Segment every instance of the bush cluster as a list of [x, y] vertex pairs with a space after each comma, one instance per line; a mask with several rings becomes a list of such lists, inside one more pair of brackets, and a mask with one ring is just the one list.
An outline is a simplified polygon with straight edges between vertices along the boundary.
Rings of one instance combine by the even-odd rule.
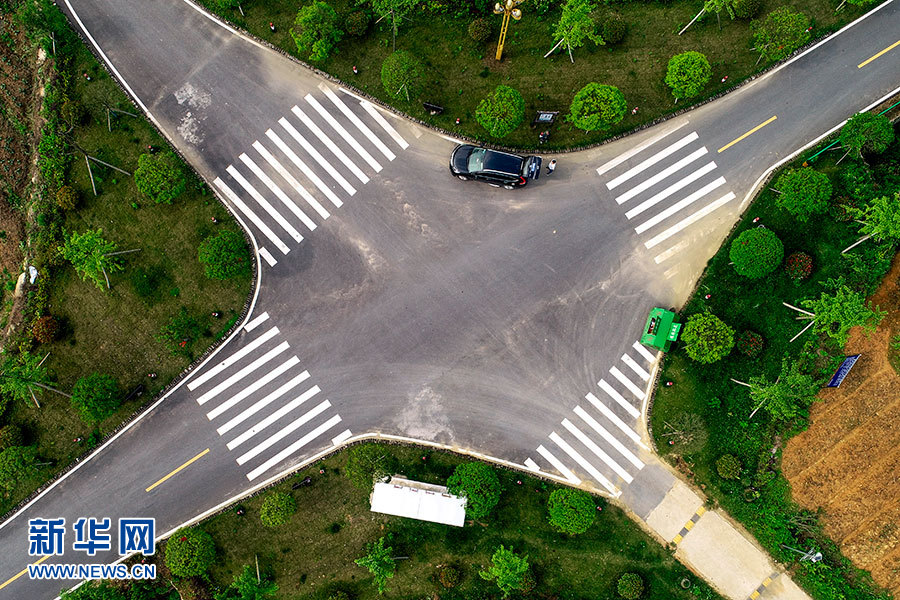
[[351, 36], [357, 37], [361, 37], [365, 35], [369, 28], [371, 20], [371, 14], [363, 10], [359, 10], [351, 13], [347, 16], [345, 21], [346, 33]]
[[203, 265], [206, 276], [211, 279], [227, 279], [251, 273], [251, 256], [244, 237], [240, 233], [230, 230], [222, 230], [216, 234], [208, 237], [201, 243], [198, 249], [198, 260]]
[[751, 19], [756, 17], [759, 13], [762, 7], [762, 0], [735, 0], [733, 7], [734, 8], [735, 16], [742, 19]]
[[733, 454], [723, 454], [716, 462], [716, 472], [724, 479], [731, 480], [735, 480], [740, 477], [742, 466], [739, 460]]
[[476, 43], [485, 43], [491, 36], [492, 29], [491, 24], [488, 20], [481, 18], [475, 18], [470, 24], [468, 28], [468, 34]]
[[740, 274], [751, 279], [759, 279], [776, 269], [782, 262], [784, 250], [783, 244], [774, 232], [764, 227], [756, 227], [745, 231], [732, 241], [729, 252], [729, 256], [734, 265], [735, 270]]
[[619, 595], [627, 600], [637, 600], [643, 594], [644, 588], [644, 584], [642, 578], [636, 573], [625, 573], [618, 579], [617, 586], [617, 591]]
[[165, 549], [165, 563], [174, 576], [181, 577], [196, 577], [203, 576], [215, 560], [215, 548], [213, 538], [207, 533], [195, 527], [178, 529], [167, 541]]
[[748, 330], [744, 330], [738, 334], [735, 341], [736, 349], [742, 354], [753, 359], [760, 354], [764, 347], [764, 339], [762, 335], [754, 331]]
[[608, 129], [623, 119], [627, 111], [627, 105], [624, 95], [617, 87], [593, 82], [588, 84], [576, 93], [570, 106], [569, 121], [577, 128], [587, 132]]
[[453, 566], [447, 565], [440, 568], [438, 576], [440, 584], [445, 588], [449, 589], [457, 586], [461, 579], [459, 570]]
[[523, 96], [516, 90], [506, 85], [499, 85], [489, 95], [478, 104], [475, 113], [476, 120], [493, 137], [501, 138], [506, 136], [520, 125], [524, 118], [525, 102]]
[[32, 328], [32, 334], [34, 338], [38, 343], [45, 344], [50, 343], [55, 340], [59, 330], [59, 325], [56, 319], [50, 315], [45, 315], [33, 321]]
[[609, 13], [603, 18], [601, 28], [601, 36], [607, 46], [615, 45], [620, 43], [624, 40], [627, 30], [627, 26], [623, 18], [619, 15], [615, 13]]
[[583, 490], [564, 488], [554, 490], [551, 494], [548, 501], [548, 514], [551, 525], [562, 533], [573, 535], [584, 533], [592, 525], [596, 514], [595, 505], [591, 496]]
[[734, 330], [713, 314], [706, 312], [692, 315], [688, 318], [681, 337], [685, 347], [685, 351], [689, 357], [698, 362], [706, 364], [715, 362], [728, 355], [734, 346]]
[[490, 465], [479, 462], [469, 462], [458, 465], [447, 481], [447, 485], [449, 493], [467, 498], [466, 513], [472, 518], [477, 519], [486, 517], [499, 501], [501, 490], [499, 479], [495, 471]]
[[290, 518], [296, 511], [296, 503], [294, 499], [290, 494], [280, 491], [276, 491], [268, 495], [264, 500], [260, 509], [260, 519], [263, 525], [270, 528], [279, 526], [288, 522]]
[[798, 282], [809, 278], [813, 269], [813, 262], [811, 257], [807, 254], [803, 252], [794, 252], [788, 256], [785, 262], [785, 270], [789, 278]]

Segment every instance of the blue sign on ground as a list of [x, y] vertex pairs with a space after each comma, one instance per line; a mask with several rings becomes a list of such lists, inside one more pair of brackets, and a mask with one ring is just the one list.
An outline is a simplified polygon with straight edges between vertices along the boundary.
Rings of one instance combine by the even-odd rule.
[[859, 354], [847, 356], [826, 387], [832, 387], [837, 388], [841, 384], [861, 355]]

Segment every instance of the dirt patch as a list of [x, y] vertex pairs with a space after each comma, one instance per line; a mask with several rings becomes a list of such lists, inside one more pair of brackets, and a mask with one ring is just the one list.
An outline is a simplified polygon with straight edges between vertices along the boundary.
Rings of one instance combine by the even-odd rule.
[[841, 545], [843, 553], [858, 566], [870, 571], [878, 584], [900, 595], [900, 496], [900, 378], [889, 361], [891, 340], [900, 330], [900, 258], [895, 258], [892, 268], [871, 300], [889, 313], [870, 337], [855, 329], [845, 347], [846, 354], [863, 354], [840, 388], [823, 390], [811, 411], [809, 429], [789, 441], [784, 453], [783, 470], [792, 487], [794, 499], [804, 507], [824, 509], [823, 522], [827, 533]]

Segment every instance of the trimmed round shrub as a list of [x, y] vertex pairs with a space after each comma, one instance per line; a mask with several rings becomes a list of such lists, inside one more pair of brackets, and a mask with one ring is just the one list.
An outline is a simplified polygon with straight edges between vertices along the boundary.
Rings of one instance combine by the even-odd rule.
[[198, 252], [198, 260], [203, 265], [206, 276], [211, 279], [227, 279], [247, 274], [251, 271], [251, 256], [244, 238], [241, 234], [231, 230], [222, 230], [215, 235], [207, 237], [200, 245]]
[[57, 321], [53, 316], [45, 315], [35, 320], [32, 326], [32, 334], [34, 338], [38, 343], [45, 344], [54, 341], [59, 331], [59, 325]]
[[732, 241], [729, 252], [730, 259], [734, 264], [735, 269], [739, 274], [752, 279], [762, 278], [778, 267], [782, 262], [784, 251], [783, 244], [774, 232], [764, 227], [757, 227], [743, 232]]
[[825, 174], [808, 167], [797, 169], [792, 169], [782, 174], [775, 183], [775, 189], [781, 192], [776, 199], [776, 204], [793, 215], [799, 222], [806, 222], [811, 215], [822, 213], [826, 211], [833, 191], [829, 178]]
[[682, 334], [682, 341], [685, 346], [685, 350], [689, 357], [698, 362], [706, 364], [715, 362], [728, 355], [734, 346], [734, 330], [716, 316], [708, 312], [691, 315], [688, 319]]
[[392, 98], [410, 101], [418, 97], [421, 91], [421, 83], [423, 75], [420, 62], [413, 54], [404, 50], [395, 51], [385, 59], [382, 65], [381, 78], [384, 89]]
[[346, 33], [351, 36], [358, 37], [362, 37], [367, 33], [371, 20], [371, 16], [368, 12], [361, 10], [350, 13], [345, 19]]
[[744, 330], [737, 335], [735, 343], [738, 352], [748, 357], [753, 358], [760, 354], [764, 347], [764, 339], [762, 335], [756, 332], [748, 330]]
[[260, 509], [260, 519], [263, 525], [267, 527], [277, 527], [288, 522], [296, 510], [296, 503], [292, 496], [286, 492], [276, 491], [268, 495], [264, 500]]
[[669, 61], [665, 82], [672, 90], [673, 96], [678, 99], [695, 97], [700, 94], [710, 79], [712, 71], [709, 61], [702, 53], [694, 51], [688, 51], [673, 56]]
[[618, 87], [591, 82], [576, 93], [570, 106], [570, 112], [568, 119], [574, 126], [587, 132], [608, 129], [623, 119], [627, 111], [626, 99]]
[[739, 460], [734, 455], [726, 454], [720, 457], [716, 462], [716, 468], [717, 472], [723, 479], [730, 480], [735, 480], [740, 477], [742, 466]]
[[80, 414], [84, 421], [89, 422], [101, 421], [114, 413], [121, 403], [120, 394], [116, 380], [112, 376], [94, 373], [78, 379], [73, 387], [71, 401], [72, 405]]
[[25, 437], [21, 428], [13, 424], [8, 424], [0, 428], [0, 451], [16, 446], [24, 446]]
[[491, 136], [499, 138], [506, 136], [520, 125], [524, 118], [525, 102], [520, 92], [508, 86], [499, 85], [487, 97], [480, 101], [475, 112], [475, 117], [477, 121]]
[[447, 486], [450, 494], [467, 497], [466, 514], [474, 519], [486, 517], [499, 501], [501, 490], [499, 479], [494, 469], [488, 464], [477, 462], [469, 462], [458, 465], [447, 481]]
[[141, 154], [138, 159], [138, 166], [133, 175], [135, 184], [139, 191], [157, 204], [162, 203], [169, 204], [184, 192], [187, 186], [187, 180], [179, 159], [172, 151], [163, 151], [155, 154]]
[[743, 19], [752, 19], [758, 15], [762, 7], [762, 0], [735, 0], [733, 7], [736, 17]]
[[607, 46], [619, 44], [623, 41], [627, 31], [627, 26], [623, 18], [619, 15], [615, 13], [609, 13], [603, 18], [601, 29], [601, 36]]
[[468, 35], [476, 42], [481, 43], [485, 42], [490, 38], [492, 31], [490, 22], [482, 18], [475, 18], [470, 24], [468, 28]]
[[803, 252], [794, 252], [785, 259], [785, 270], [789, 278], [797, 282], [807, 279], [811, 275], [813, 268], [813, 262], [811, 257], [807, 254]]
[[617, 583], [617, 591], [619, 595], [627, 600], [636, 600], [641, 596], [644, 590], [644, 584], [642, 578], [636, 573], [624, 573], [619, 579]]
[[180, 577], [194, 577], [203, 575], [215, 560], [215, 548], [213, 538], [207, 533], [195, 527], [178, 529], [167, 542], [165, 552], [165, 563], [173, 575]]
[[64, 185], [57, 190], [56, 199], [57, 204], [62, 210], [66, 211], [73, 210], [76, 206], [78, 202], [78, 196], [76, 191], [71, 187], [67, 185]]
[[584, 533], [592, 524], [595, 518], [596, 510], [592, 497], [586, 492], [582, 490], [565, 488], [553, 490], [548, 501], [548, 515], [551, 525], [561, 532], [573, 535]]
[[449, 565], [441, 567], [438, 576], [439, 580], [442, 586], [447, 589], [455, 587], [459, 584], [461, 578], [459, 570], [452, 566]]

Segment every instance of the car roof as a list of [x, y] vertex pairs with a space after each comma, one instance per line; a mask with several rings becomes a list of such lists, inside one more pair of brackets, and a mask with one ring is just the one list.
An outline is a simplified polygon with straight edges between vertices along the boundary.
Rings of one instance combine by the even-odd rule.
[[484, 171], [492, 171], [516, 175], [520, 175], [522, 164], [524, 159], [516, 155], [496, 151], [487, 149], [484, 159], [483, 168]]

